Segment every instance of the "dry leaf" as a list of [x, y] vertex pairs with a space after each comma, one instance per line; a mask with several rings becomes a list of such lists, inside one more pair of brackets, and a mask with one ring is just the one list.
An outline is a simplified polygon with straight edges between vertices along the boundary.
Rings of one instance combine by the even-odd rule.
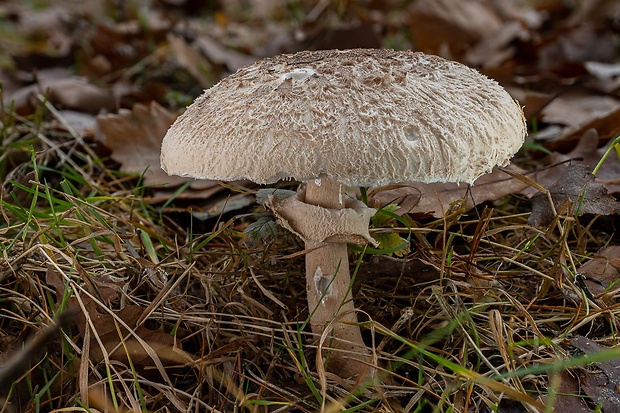
[[[592, 399], [595, 404], [601, 404], [604, 412], [617, 412], [620, 405], [620, 394], [618, 390], [620, 389], [620, 364], [617, 359], [595, 363], [600, 370], [593, 371], [583, 369], [579, 370], [581, 389]], [[571, 344], [586, 354], [595, 353], [606, 349], [595, 342], [583, 336], [577, 336], [570, 340]]]
[[526, 119], [538, 118], [539, 115], [542, 110], [553, 98], [552, 94], [511, 86], [506, 87], [506, 89], [510, 94], [513, 97], [523, 105], [524, 114]]
[[213, 199], [201, 208], [196, 206], [192, 206], [191, 215], [197, 219], [203, 221], [212, 218], [216, 218], [228, 213], [235, 211], [239, 211], [253, 204], [254, 202], [254, 198], [248, 195], [242, 194], [230, 196], [218, 200]]
[[563, 148], [573, 146], [575, 141], [578, 141], [584, 133], [591, 129], [595, 129], [603, 140], [613, 139], [620, 134], [620, 107], [602, 116], [597, 116], [593, 117], [588, 121], [579, 125], [567, 128], [552, 142], [547, 142], [545, 145], [552, 150], [559, 150]]
[[[553, 201], [556, 210], [566, 201], [570, 202], [569, 213], [581, 216], [585, 214], [610, 215], [620, 212], [620, 203], [616, 201], [614, 197], [608, 194], [605, 188], [601, 184], [594, 182], [594, 175], [588, 173], [585, 166], [572, 164], [558, 178], [556, 182], [547, 188]], [[547, 196], [543, 193], [538, 193], [532, 199], [532, 212], [528, 221], [530, 225], [537, 227], [547, 225], [552, 222], [555, 217]]]
[[[511, 194], [518, 193], [528, 187], [525, 183], [511, 177], [497, 168], [495, 168], [492, 173], [483, 175], [475, 181], [473, 187], [464, 184], [444, 183], [425, 184], [412, 182], [396, 186], [391, 186], [386, 189], [378, 189], [371, 192], [371, 204], [378, 208], [393, 203], [399, 204], [402, 208], [394, 212], [400, 214], [410, 213], [425, 214], [430, 214], [440, 219], [448, 210], [451, 204], [460, 199], [466, 199], [465, 208], [468, 210], [481, 203], [501, 199]], [[514, 166], [507, 167], [516, 173], [523, 173], [524, 171]]]
[[[586, 403], [583, 396], [580, 395], [581, 390], [578, 378], [574, 377], [575, 374], [565, 370], [558, 373], [560, 381], [559, 386], [555, 389], [554, 407], [556, 412], [585, 413], [591, 413], [592, 409]], [[547, 395], [542, 397], [544, 403], [547, 399]], [[548, 381], [553, 382], [552, 377]]]
[[595, 77], [586, 83], [587, 86], [595, 90], [607, 94], [611, 94], [620, 89], [620, 63], [604, 63], [592, 61], [587, 61], [584, 65], [587, 71]]
[[[162, 331], [148, 329], [143, 324], [135, 326], [144, 314], [145, 308], [137, 305], [127, 305], [112, 314], [100, 308], [94, 300], [85, 295], [81, 295], [80, 300], [84, 305], [95, 330], [90, 332], [90, 358], [95, 364], [104, 360], [104, 349], [111, 359], [127, 363], [127, 351], [131, 357], [133, 365], [139, 368], [154, 366], [153, 360], [144, 347], [127, 329], [123, 327], [121, 321], [134, 330], [136, 334], [153, 349], [164, 365], [177, 365], [186, 363], [189, 359], [180, 349], [176, 349], [173, 336]], [[113, 299], [117, 297], [122, 282], [104, 276], [93, 280], [104, 299]], [[66, 285], [60, 274], [53, 267], [49, 266], [46, 273], [46, 283], [56, 290], [56, 296], [58, 301], [62, 300], [65, 293]], [[86, 337], [86, 329], [90, 327], [76, 297], [71, 297], [68, 301], [68, 308], [75, 310], [76, 314], [73, 318], [82, 337]], [[98, 342], [103, 343], [103, 350]]]
[[[139, 368], [154, 366], [154, 362], [142, 344], [121, 324], [120, 320], [135, 331], [136, 335], [149, 345], [153, 349], [164, 365], [185, 364], [188, 360], [182, 357], [182, 353], [173, 351], [175, 341], [173, 335], [157, 330], [151, 330], [142, 325], [136, 327], [136, 323], [143, 315], [145, 308], [135, 305], [127, 305], [118, 311], [114, 311], [113, 315], [100, 309], [94, 301], [87, 297], [81, 297], [94, 327], [95, 331], [91, 332], [90, 357], [95, 364], [104, 360], [103, 351], [107, 352], [110, 359], [117, 360], [124, 363], [128, 362], [127, 358], [127, 351], [131, 358], [133, 365]], [[75, 318], [81, 336], [85, 337], [85, 329], [89, 328], [84, 315], [80, 310]], [[71, 299], [70, 308], [77, 308], [77, 300]], [[99, 341], [103, 343], [104, 349], [99, 345]], [[127, 349], [123, 348], [122, 341]]]
[[[592, 171], [607, 150], [611, 142], [606, 146], [599, 148], [599, 138], [596, 130], [590, 129], [583, 134], [578, 142], [577, 146], [570, 152], [566, 154], [555, 152], [548, 157], [547, 163], [553, 165], [565, 163], [562, 165], [544, 170], [536, 174], [536, 181], [543, 186], [547, 186], [556, 181], [558, 175], [564, 171], [567, 166], [566, 161], [574, 162], [576, 160], [585, 165], [588, 171]], [[595, 181], [604, 185], [610, 193], [620, 193], [620, 161], [613, 151], [597, 172]]]
[[585, 62], [586, 69], [593, 75], [602, 80], [607, 80], [615, 78], [620, 77], [620, 63], [616, 63], [614, 64], [597, 62], [593, 61]]
[[14, 102], [15, 109], [19, 114], [32, 113], [34, 107], [38, 106], [38, 95], [42, 93], [53, 104], [61, 108], [73, 109], [93, 114], [99, 113], [102, 111], [111, 111], [115, 109], [116, 105], [114, 98], [111, 92], [100, 88], [82, 78], [76, 77], [70, 77], [66, 78], [48, 78], [40, 81], [40, 85], [30, 85], [17, 90], [7, 98], [8, 102]]
[[594, 297], [602, 294], [606, 295], [608, 294], [613, 295], [613, 291], [617, 291], [620, 286], [618, 283], [620, 280], [620, 246], [609, 246], [597, 252], [594, 257], [582, 265], [576, 270], [581, 277], [587, 289]]
[[494, 0], [492, 4], [498, 15], [502, 17], [506, 21], [518, 21], [525, 27], [535, 30], [539, 29], [549, 17], [547, 13], [539, 9], [536, 1]]
[[316, 33], [308, 33], [308, 38], [306, 42], [309, 48], [328, 49], [341, 49], [364, 48], [381, 48], [383, 44], [380, 35], [377, 31], [375, 26], [370, 24], [361, 24], [350, 27], [342, 27], [326, 30], [322, 27], [315, 27]]
[[[215, 181], [197, 180], [176, 176], [168, 176], [160, 167], [160, 154], [161, 142], [168, 129], [177, 117], [153, 101], [149, 107], [141, 104], [136, 104], [132, 110], [121, 109], [118, 114], [103, 115], [96, 117], [96, 138], [112, 151], [112, 158], [121, 164], [121, 171], [139, 173], [146, 171], [143, 182], [148, 185], [158, 185], [175, 186], [191, 181], [191, 188], [199, 190], [208, 189], [207, 195], [211, 195], [223, 189]], [[172, 193], [160, 193], [160, 198], [168, 198]]]
[[554, 99], [541, 110], [542, 121], [551, 125], [533, 136], [551, 150], [558, 151], [566, 150], [573, 147], [589, 129], [595, 129], [603, 139], [615, 138], [620, 132], [620, 100], [611, 96], [605, 96], [594, 94], [584, 88], [570, 93], [566, 93]]
[[182, 37], [170, 33], [167, 37], [171, 50], [179, 65], [185, 69], [199, 83], [201, 87], [206, 88], [214, 84], [213, 79], [210, 79], [205, 75], [213, 70], [209, 61], [207, 60], [193, 47]]
[[614, 0], [587, 0], [576, 3], [576, 7], [569, 19], [569, 24], [576, 25], [582, 24], [585, 21], [612, 21], [620, 16], [620, 3]]
[[581, 72], [585, 71], [580, 65], [587, 61], [598, 61], [605, 62], [614, 60], [616, 56], [616, 47], [612, 38], [599, 31], [593, 23], [583, 23], [574, 27], [567, 31], [559, 31], [554, 39], [541, 47], [538, 52], [539, 56], [539, 70], [542, 72], [552, 72], [561, 74], [569, 69], [567, 73], [578, 68]]
[[[143, 317], [145, 308], [137, 305], [127, 305], [112, 314], [100, 308], [96, 301], [83, 294], [80, 298], [96, 331], [90, 333], [90, 358], [95, 363], [101, 362], [104, 358], [104, 349], [111, 359], [127, 363], [127, 353], [129, 353], [133, 365], [139, 368], [154, 366], [154, 362], [142, 344], [124, 327], [123, 323], [134, 330], [136, 335], [149, 345], [153, 349], [164, 365], [177, 365], [186, 363], [188, 359], [184, 352], [175, 348], [175, 341], [173, 336], [162, 331], [149, 329], [142, 324], [137, 326], [137, 322]], [[120, 281], [104, 275], [93, 280], [104, 299], [113, 299], [117, 297], [120, 290]], [[58, 301], [62, 300], [65, 294], [66, 285], [62, 277], [52, 266], [48, 266], [45, 278], [46, 283], [56, 290], [56, 297]], [[82, 337], [86, 337], [86, 329], [90, 327], [76, 297], [70, 297], [67, 307], [75, 310], [76, 314], [73, 318]], [[98, 342], [103, 343], [103, 350]]]
[[23, 10], [20, 14], [18, 28], [25, 36], [33, 36], [41, 34], [47, 34], [63, 26], [63, 23], [70, 20], [70, 13], [66, 7], [55, 5], [55, 6], [36, 9], [31, 9]]
[[[108, 302], [117, 299], [128, 281], [120, 278], [116, 278], [109, 275], [101, 275], [101, 276], [89, 278], [96, 289], [96, 293], [103, 301]], [[66, 288], [65, 280], [62, 277], [54, 267], [48, 264], [46, 271], [45, 280], [46, 284], [56, 290], [56, 297], [58, 302], [62, 301]]]
[[445, 55], [445, 47], [449, 48], [450, 57], [458, 59], [460, 55], [478, 41], [491, 35], [500, 29], [502, 22], [489, 6], [488, 2], [465, 0], [422, 0], [415, 2], [410, 10], [411, 14], [409, 20], [413, 38], [418, 50], [429, 53]]
[[234, 72], [240, 68], [254, 63], [257, 59], [254, 57], [246, 55], [224, 46], [214, 39], [206, 35], [202, 35], [195, 41], [198, 47], [212, 63], [224, 65], [229, 71]]
[[467, 52], [466, 57], [466, 62], [470, 65], [485, 68], [491, 68], [498, 67], [507, 60], [513, 57], [516, 51], [515, 47], [510, 45], [517, 40], [527, 40], [531, 34], [522, 27], [520, 22], [515, 21], [513, 22], [508, 22], [501, 26], [496, 33], [491, 36], [487, 36], [480, 41]]
[[221, 4], [224, 14], [233, 16], [241, 14], [247, 14], [253, 16], [254, 19], [263, 20], [273, 19], [278, 12], [281, 12], [283, 7], [286, 7], [287, 3], [280, 0], [246, 0], [242, 1], [236, 0], [227, 0]]
[[[121, 164], [121, 171], [126, 172], [142, 173], [146, 171], [144, 182], [148, 185], [168, 185], [175, 186], [188, 181], [191, 179], [175, 176], [169, 176], [161, 169], [159, 161], [161, 142], [166, 132], [176, 117], [158, 104], [154, 102], [148, 107], [141, 104], [135, 105], [133, 110], [120, 109], [119, 114], [101, 115], [96, 118], [96, 138], [112, 151], [112, 158]], [[205, 186], [213, 186], [213, 183], [196, 181], [195, 186], [201, 188]]]
[[56, 290], [56, 294], [57, 302], [61, 302], [66, 287], [65, 283], [61, 275], [55, 270], [53, 266], [48, 265], [46, 270], [45, 281], [48, 287], [52, 287]]
[[63, 110], [59, 111], [58, 110], [59, 118], [63, 125], [69, 128], [79, 136], [92, 135], [94, 131], [96, 122], [94, 116], [86, 113], [68, 110]]
[[[202, 199], [207, 199], [222, 191], [225, 187], [221, 185], [216, 181], [204, 180], [200, 180], [198, 181], [192, 181], [190, 186], [191, 190], [185, 190], [175, 196], [175, 199], [179, 200]], [[152, 204], [157, 204], [167, 201], [171, 196], [171, 189], [158, 188], [153, 192], [151, 196], [145, 197], [144, 200]], [[246, 184], [245, 180], [244, 182], [232, 182], [228, 184], [232, 186]], [[210, 201], [209, 208], [213, 205]], [[219, 203], [219, 199], [216, 203]]]
[[556, 98], [542, 110], [542, 120], [547, 123], [575, 127], [585, 124], [596, 118], [602, 118], [615, 111], [620, 108], [620, 100], [611, 97], [594, 95], [586, 90], [581, 90], [564, 94]]

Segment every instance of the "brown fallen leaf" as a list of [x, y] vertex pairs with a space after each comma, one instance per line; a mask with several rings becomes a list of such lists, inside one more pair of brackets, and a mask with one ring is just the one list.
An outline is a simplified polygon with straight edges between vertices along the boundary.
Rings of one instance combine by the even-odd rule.
[[[604, 146], [599, 148], [599, 135], [595, 129], [588, 129], [581, 137], [576, 147], [570, 152], [566, 154], [555, 152], [548, 157], [547, 163], [553, 165], [565, 163], [564, 165], [548, 169], [540, 172], [536, 174], [536, 179], [539, 184], [546, 186], [554, 182], [558, 174], [558, 168], [566, 168], [566, 161], [573, 161], [578, 160], [586, 166], [588, 171], [592, 171], [606, 152], [611, 142]], [[603, 184], [610, 194], [620, 193], [620, 162], [617, 157], [611, 154], [601, 166], [596, 175], [596, 182]]]
[[594, 77], [586, 83], [588, 87], [600, 92], [607, 94], [611, 94], [620, 89], [620, 63], [605, 63], [593, 61], [589, 61], [584, 64], [585, 69]]
[[112, 93], [94, 85], [85, 79], [78, 77], [69, 77], [67, 78], [58, 78], [41, 80], [39, 84], [27, 86], [19, 89], [7, 97], [6, 101], [13, 102], [16, 112], [20, 114], [30, 114], [38, 104], [39, 100], [38, 95], [42, 93], [51, 103], [60, 108], [73, 109], [88, 113], [95, 114], [105, 111], [112, 111], [117, 107]]
[[565, 93], [557, 97], [546, 106], [542, 111], [542, 120], [547, 123], [573, 127], [579, 126], [585, 124], [595, 118], [604, 117], [609, 114], [620, 108], [620, 100], [607, 96], [594, 95], [589, 91], [582, 89]]
[[[175, 199], [179, 200], [208, 199], [221, 192], [226, 188], [215, 181], [202, 180], [200, 181], [193, 181], [190, 185], [191, 190], [185, 190], [175, 196]], [[154, 204], [162, 203], [168, 200], [172, 196], [171, 188], [158, 188], [151, 193], [151, 196], [144, 197], [144, 201]], [[211, 208], [215, 205], [219, 205], [221, 202], [219, 199], [213, 202], [209, 202], [207, 208]], [[229, 185], [233, 185], [236, 183], [232, 183]]]
[[[148, 185], [162, 185], [177, 186], [192, 179], [173, 176], [169, 176], [161, 169], [159, 161], [161, 142], [168, 128], [177, 117], [153, 101], [149, 107], [138, 103], [132, 110], [122, 109], [116, 114], [101, 115], [96, 118], [96, 138], [112, 151], [111, 158], [121, 164], [121, 171], [126, 172], [142, 173], [146, 171], [143, 182]], [[200, 188], [215, 186], [213, 182], [195, 181], [192, 186]]]
[[10, 388], [17, 378], [31, 367], [30, 363], [34, 361], [43, 351], [49, 343], [56, 339], [56, 336], [60, 334], [61, 328], [69, 325], [75, 314], [72, 310], [63, 310], [57, 317], [54, 323], [44, 327], [26, 343], [12, 342], [10, 344], [15, 344], [19, 343], [16, 348], [8, 353], [0, 352], [0, 359], [5, 358], [0, 366], [0, 394], [4, 393], [3, 389]]
[[598, 30], [595, 23], [591, 22], [584, 22], [568, 30], [555, 33], [552, 39], [544, 44], [538, 51], [539, 59], [538, 64], [540, 72], [550, 72], [563, 75], [574, 75], [573, 71], [577, 70], [582, 73], [586, 71], [581, 67], [581, 63], [588, 61], [614, 61], [616, 54], [614, 40]]
[[[155, 366], [155, 362], [142, 342], [146, 343], [154, 352], [164, 366], [169, 365], [182, 365], [188, 362], [189, 358], [180, 350], [175, 348], [175, 341], [174, 336], [163, 331], [149, 329], [142, 324], [137, 326], [136, 325], [143, 315], [145, 308], [135, 305], [127, 305], [111, 314], [102, 309], [91, 299], [85, 296], [80, 299], [84, 304], [95, 331], [90, 331], [90, 358], [95, 364], [104, 361], [104, 350], [110, 359], [116, 360], [124, 363], [128, 363], [128, 355], [135, 367], [144, 368]], [[79, 311], [75, 318], [78, 329], [82, 337], [86, 336], [86, 329], [91, 328], [83, 312]], [[76, 299], [71, 298], [68, 308], [79, 309]], [[134, 333], [130, 333], [123, 325], [123, 323], [132, 329]], [[140, 342], [136, 337], [141, 338]]]
[[[192, 205], [191, 211], [191, 215], [195, 218], [202, 221], [213, 218], [217, 218], [225, 214], [235, 211], [239, 211], [253, 204], [255, 200], [253, 196], [242, 194], [237, 194], [237, 195], [222, 197], [215, 197], [199, 204], [202, 205]], [[201, 191], [190, 191], [195, 194], [194, 200]], [[222, 189], [221, 185], [213, 188], [213, 189]]]
[[249, 65], [257, 60], [255, 57], [246, 55], [236, 51], [236, 50], [226, 47], [208, 35], [202, 35], [196, 39], [196, 45], [211, 62], [225, 66], [229, 71], [234, 72], [241, 67]]
[[444, 55], [448, 54], [452, 58], [459, 59], [469, 48], [481, 39], [490, 36], [501, 28], [502, 20], [496, 15], [487, 2], [467, 0], [419, 0], [410, 9], [409, 21], [413, 39], [417, 49], [429, 53]]
[[609, 96], [595, 95], [588, 91], [581, 91], [556, 98], [548, 105], [543, 108], [541, 112], [544, 121], [556, 127], [554, 132], [549, 133], [548, 127], [535, 136], [549, 149], [556, 151], [564, 151], [574, 148], [588, 130], [593, 129], [597, 131], [599, 136], [603, 141], [615, 138], [620, 132], [620, 99]]
[[211, 64], [207, 59], [203, 57], [199, 51], [193, 46], [188, 43], [183, 37], [170, 33], [167, 37], [172, 53], [179, 65], [185, 69], [199, 83], [202, 88], [206, 88], [212, 85], [216, 79], [212, 79], [206, 76], [213, 71]]
[[613, 296], [620, 287], [620, 246], [608, 246], [597, 252], [594, 257], [580, 266], [577, 270], [578, 274], [581, 276], [585, 286], [590, 294], [597, 298], [605, 300], [606, 296]]
[[525, 27], [534, 30], [539, 30], [544, 23], [549, 19], [549, 15], [542, 9], [539, 1], [516, 2], [513, 0], [494, 0], [492, 3], [493, 7], [498, 15], [502, 17], [506, 21], [518, 21]]
[[589, 0], [587, 1], [579, 2], [573, 12], [568, 21], [569, 24], [573, 25], [577, 25], [581, 24], [585, 21], [602, 21], [606, 19], [613, 19], [620, 15], [620, 3], [613, 0]]
[[307, 48], [332, 49], [370, 48], [381, 48], [383, 44], [379, 34], [373, 24], [360, 24], [349, 27], [332, 28], [326, 31], [324, 27], [317, 27], [316, 33], [310, 33], [306, 40]]
[[[569, 371], [562, 371], [562, 372], [551, 375], [550, 382], [553, 382], [555, 378], [559, 379], [559, 384], [555, 389], [554, 407], [556, 412], [585, 413], [591, 413], [592, 409], [587, 404], [584, 396], [580, 394], [581, 390], [577, 374]], [[543, 402], [547, 402], [547, 396], [542, 396]]]
[[513, 57], [516, 52], [516, 47], [510, 45], [519, 39], [524, 40], [528, 39], [530, 35], [528, 31], [523, 28], [520, 22], [512, 21], [502, 25], [494, 35], [485, 37], [467, 52], [466, 57], [466, 62], [470, 65], [482, 68], [491, 68], [498, 67], [507, 60]]
[[[176, 176], [169, 176], [161, 169], [159, 159], [162, 139], [176, 116], [153, 101], [149, 107], [139, 104], [135, 105], [133, 110], [121, 109], [118, 114], [101, 115], [96, 118], [96, 124], [95, 137], [113, 152], [110, 157], [121, 164], [120, 170], [124, 172], [144, 173], [144, 184], [163, 187], [162, 189], [175, 187], [190, 181], [190, 187], [194, 191], [186, 191], [178, 197], [191, 199], [198, 198], [208, 198], [225, 189], [218, 182], [207, 180], [197, 180]], [[150, 202], [161, 202], [170, 198], [174, 190], [159, 190], [154, 197], [149, 199]]]
[[[91, 283], [93, 284], [94, 292], [99, 298], [105, 302], [109, 302], [117, 299], [125, 286], [127, 285], [127, 280], [120, 278], [116, 278], [106, 274], [96, 277], [89, 278]], [[65, 281], [57, 270], [53, 266], [48, 265], [46, 270], [45, 279], [46, 284], [56, 290], [56, 298], [58, 303], [61, 302], [65, 293], [66, 287]]]
[[43, 33], [47, 34], [62, 27], [66, 28], [77, 16], [82, 17], [96, 17], [105, 16], [106, 11], [106, 7], [104, 3], [97, 1], [56, 0], [52, 3], [46, 4], [45, 7], [34, 7], [30, 4], [25, 2], [4, 2], [3, 6], [8, 6], [18, 22], [18, 28], [26, 35], [31, 36]]
[[14, 59], [20, 67], [33, 69], [45, 67], [52, 67], [60, 63], [67, 62], [70, 58], [73, 49], [75, 45], [75, 40], [66, 29], [66, 23], [69, 19], [69, 13], [61, 7], [51, 7], [37, 11], [32, 10], [24, 14], [19, 23], [18, 29], [31, 39], [30, 46], [26, 49], [14, 55]]
[[[374, 190], [369, 193], [372, 207], [378, 208], [395, 202], [402, 207], [394, 213], [402, 214], [409, 213], [430, 214], [437, 218], [441, 218], [448, 211], [450, 204], [460, 199], [466, 199], [465, 208], [468, 210], [481, 203], [501, 199], [511, 194], [518, 193], [528, 187], [528, 185], [508, 175], [495, 167], [492, 173], [483, 175], [471, 186], [463, 184], [441, 183], [426, 184], [413, 182]], [[524, 173], [521, 169], [511, 165], [506, 168], [517, 173]]]
[[[104, 351], [110, 359], [127, 363], [129, 355], [134, 366], [141, 368], [147, 368], [156, 365], [155, 361], [143, 343], [149, 346], [164, 365], [181, 365], [189, 362], [189, 356], [175, 346], [175, 341], [172, 335], [159, 330], [153, 330], [146, 327], [141, 321], [147, 308], [136, 305], [126, 305], [121, 310], [108, 311], [100, 306], [106, 305], [97, 302], [85, 294], [80, 294], [79, 299], [73, 296], [68, 300], [67, 307], [73, 311], [71, 321], [75, 322], [82, 338], [89, 337], [89, 357], [95, 364], [104, 361]], [[122, 281], [114, 279], [108, 276], [103, 276], [92, 279], [100, 296], [105, 300], [117, 298], [121, 288]], [[57, 301], [61, 301], [65, 297], [67, 286], [61, 274], [49, 265], [45, 277], [46, 284], [56, 290]], [[125, 325], [133, 330], [132, 334]], [[84, 310], [91, 322], [87, 320]]]
[[230, 1], [222, 2], [221, 7], [225, 16], [232, 16], [248, 14], [257, 20], [266, 20], [273, 19], [276, 14], [282, 12], [281, 8], [283, 3], [271, 0], [253, 0], [249, 1]]
[[[569, 213], [579, 216], [586, 214], [609, 215], [618, 213], [620, 209], [620, 203], [616, 201], [614, 197], [608, 194], [602, 184], [594, 182], [594, 175], [590, 174], [584, 165], [572, 164], [558, 178], [556, 182], [547, 188], [550, 194], [556, 210], [566, 201], [570, 202]], [[532, 211], [527, 223], [535, 227], [547, 225], [552, 222], [555, 216], [546, 193], [541, 192], [532, 197]]]
[[163, 137], [165, 133], [176, 117], [158, 104], [154, 102], [148, 107], [141, 104], [136, 104], [132, 110], [122, 109], [116, 114], [101, 115], [96, 118], [96, 128], [95, 137], [112, 151], [111, 157], [122, 165], [120, 171], [142, 173], [149, 168], [145, 175], [145, 183], [149, 185], [158, 184], [168, 184], [177, 185], [187, 180], [168, 176], [161, 170], [159, 162], [159, 151]]
[[[618, 412], [620, 404], [620, 362], [617, 360], [610, 360], [594, 363], [600, 369], [595, 371], [583, 369], [579, 370], [581, 388], [583, 392], [589, 396], [595, 404], [600, 404], [605, 412]], [[586, 354], [596, 353], [607, 348], [583, 336], [579, 335], [570, 340], [571, 344]]]
[[539, 91], [522, 88], [514, 86], [506, 86], [506, 89], [512, 97], [519, 101], [523, 106], [524, 114], [527, 119], [538, 118], [543, 108], [553, 99], [553, 95]]
[[[545, 167], [539, 168], [531, 173], [531, 178], [541, 186], [546, 188], [555, 183], [560, 175], [565, 172], [569, 164], [574, 163], [581, 163], [581, 153], [590, 152], [593, 145], [595, 151], [598, 144], [598, 137], [595, 130], [590, 130], [583, 136], [574, 150], [566, 154], [555, 152], [551, 153], [544, 161]], [[529, 198], [531, 198], [540, 192], [536, 188], [532, 186], [524, 189], [521, 193]], [[594, 168], [587, 163], [583, 163], [587, 166], [589, 172]]]
[[50, 265], [48, 265], [46, 270], [45, 281], [48, 287], [51, 287], [56, 290], [56, 297], [58, 303], [61, 300], [66, 288], [65, 282], [62, 277], [54, 267]]
[[593, 61], [585, 62], [585, 66], [589, 73], [601, 80], [607, 80], [614, 79], [620, 76], [620, 63], [605, 63]]
[[70, 12], [64, 7], [53, 6], [49, 7], [36, 9], [20, 9], [19, 14], [18, 28], [25, 36], [32, 37], [42, 34], [48, 34], [63, 26], [63, 22], [70, 20]]
[[68, 110], [60, 110], [58, 113], [58, 119], [65, 128], [75, 132], [77, 136], [83, 137], [87, 135], [92, 135], [95, 127], [95, 118], [93, 115], [86, 113]]

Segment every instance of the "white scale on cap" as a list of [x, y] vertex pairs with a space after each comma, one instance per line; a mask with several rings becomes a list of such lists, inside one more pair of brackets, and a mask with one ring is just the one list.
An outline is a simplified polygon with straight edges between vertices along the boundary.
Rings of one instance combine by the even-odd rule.
[[289, 72], [282, 74], [280, 78], [282, 80], [292, 79], [298, 81], [302, 81], [310, 77], [317, 72], [310, 68], [297, 68], [299, 69], [294, 69]]

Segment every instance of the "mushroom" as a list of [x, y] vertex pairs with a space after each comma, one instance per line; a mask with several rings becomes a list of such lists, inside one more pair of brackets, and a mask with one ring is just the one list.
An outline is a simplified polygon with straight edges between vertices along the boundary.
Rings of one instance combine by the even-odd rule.
[[269, 184], [292, 178], [303, 183], [296, 195], [289, 198], [271, 197], [267, 203], [283, 226], [297, 234], [305, 241], [307, 298], [312, 331], [323, 336], [330, 355], [328, 369], [344, 377], [365, 377], [373, 370], [371, 355], [363, 340], [351, 294], [347, 243], [375, 243], [368, 231], [369, 220], [375, 210], [345, 196], [345, 186], [374, 187], [404, 181], [470, 183], [497, 165], [506, 165], [522, 144], [527, 130], [522, 109], [498, 83], [461, 64], [418, 52], [368, 49], [307, 51], [264, 59], [241, 69], [204, 92], [176, 121], [166, 134], [162, 144], [161, 166], [169, 174], [224, 181], [248, 179], [260, 184]]

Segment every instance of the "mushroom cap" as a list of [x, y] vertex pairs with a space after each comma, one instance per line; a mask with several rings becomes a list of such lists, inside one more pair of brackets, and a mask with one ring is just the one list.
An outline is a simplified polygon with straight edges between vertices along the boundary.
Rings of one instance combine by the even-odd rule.
[[326, 176], [349, 186], [379, 186], [403, 181], [434, 182], [471, 182], [497, 165], [505, 165], [522, 144], [527, 131], [522, 109], [497, 82], [462, 64], [419, 52], [369, 49], [306, 51], [264, 59], [241, 69], [204, 92], [171, 126], [162, 143], [161, 166], [169, 174], [225, 181], [246, 179], [263, 184], [289, 179], [304, 181]]

